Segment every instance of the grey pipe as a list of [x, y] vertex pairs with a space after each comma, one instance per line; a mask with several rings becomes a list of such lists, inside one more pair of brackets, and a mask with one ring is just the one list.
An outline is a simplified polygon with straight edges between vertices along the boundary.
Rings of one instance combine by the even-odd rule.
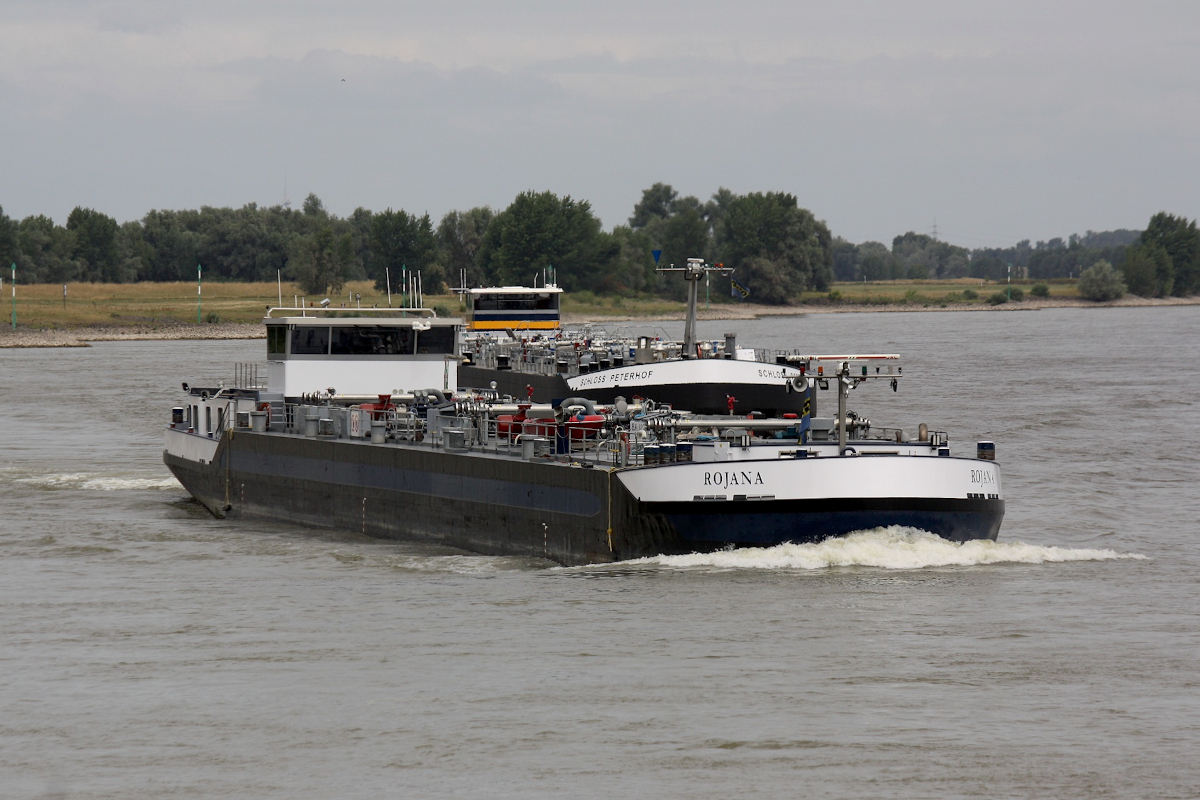
[[801, 419], [745, 419], [734, 417], [721, 416], [723, 417], [648, 420], [646, 425], [653, 430], [664, 430], [668, 429], [683, 430], [694, 428], [708, 428], [758, 430], [780, 430], [797, 426], [801, 423]]
[[562, 400], [559, 404], [559, 409], [565, 409], [574, 406], [580, 406], [584, 408], [585, 412], [589, 415], [594, 415], [598, 413], [592, 400], [581, 397], [572, 397]]

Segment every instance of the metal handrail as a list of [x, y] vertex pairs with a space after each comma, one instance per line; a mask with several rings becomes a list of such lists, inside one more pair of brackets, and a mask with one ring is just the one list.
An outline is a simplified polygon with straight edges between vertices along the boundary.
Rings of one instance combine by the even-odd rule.
[[301, 316], [318, 316], [323, 313], [331, 313], [344, 314], [348, 311], [376, 313], [393, 313], [407, 316], [410, 312], [419, 316], [426, 314], [432, 318], [437, 318], [437, 312], [433, 309], [418, 307], [357, 308], [349, 309], [330, 306], [326, 307], [318, 306], [310, 307], [272, 307], [267, 310], [266, 318], [270, 319], [275, 312], [301, 312]]

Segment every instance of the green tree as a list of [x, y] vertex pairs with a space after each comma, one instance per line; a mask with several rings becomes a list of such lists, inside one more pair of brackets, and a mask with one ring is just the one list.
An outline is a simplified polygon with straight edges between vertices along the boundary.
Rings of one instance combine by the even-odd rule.
[[437, 228], [436, 239], [440, 254], [439, 259], [444, 266], [450, 281], [456, 283], [465, 275], [466, 286], [481, 286], [489, 281], [479, 261], [479, 253], [488, 228], [496, 215], [490, 207], [482, 206], [463, 211], [452, 211], [444, 215]]
[[857, 246], [856, 265], [854, 279], [859, 279], [871, 281], [889, 280], [895, 277], [895, 265], [891, 251], [884, 244], [877, 242], [866, 242]]
[[846, 282], [853, 281], [857, 278], [858, 249], [857, 245], [839, 236], [835, 236], [831, 248], [831, 254], [833, 261], [834, 280]]
[[9, 268], [11, 264], [17, 263], [20, 259], [21, 255], [20, 251], [17, 224], [5, 214], [2, 207], [0, 207], [0, 272]]
[[1129, 293], [1143, 297], [1152, 297], [1161, 296], [1160, 275], [1170, 272], [1170, 258], [1160, 246], [1135, 245], [1125, 250], [1125, 256], [1119, 267]]
[[704, 205], [704, 215], [709, 224], [711, 241], [707, 257], [711, 260], [720, 260], [724, 251], [725, 219], [732, 204], [738, 199], [738, 195], [726, 188], [720, 187]]
[[346, 275], [354, 258], [353, 239], [349, 232], [337, 238], [331, 225], [320, 225], [313, 234], [297, 237], [293, 242], [287, 265], [288, 274], [307, 295], [325, 294], [338, 295], [345, 283]]
[[119, 265], [119, 272], [122, 281], [133, 281], [140, 280], [148, 268], [153, 252], [144, 239], [141, 223], [137, 221], [129, 221], [120, 225], [117, 237], [117, 257]]
[[350, 275], [350, 280], [363, 280], [368, 278], [367, 270], [372, 260], [371, 246], [372, 238], [373, 212], [363, 207], [357, 207], [346, 221], [346, 225], [353, 238], [355, 256]]
[[664, 219], [672, 215], [677, 193], [670, 185], [662, 183], [656, 183], [651, 187], [643, 191], [641, 200], [635, 205], [633, 213], [629, 220], [629, 226], [635, 230], [644, 229], [655, 219]]
[[135, 277], [121, 275], [117, 238], [119, 227], [115, 219], [93, 209], [77, 207], [68, 216], [66, 228], [74, 233], [74, 250], [71, 256], [81, 263], [83, 280], [94, 282], [121, 282]]
[[143, 240], [150, 250], [148, 267], [144, 275], [149, 281], [182, 281], [191, 279], [199, 262], [200, 235], [187, 228], [184, 218], [179, 212], [151, 210], [142, 220]]
[[910, 231], [894, 238], [892, 248], [893, 259], [896, 266], [894, 277], [911, 277], [921, 274], [923, 267], [925, 276], [940, 279], [962, 277], [966, 275], [968, 270], [968, 251], [964, 248], [939, 241], [927, 235]]
[[[1057, 237], [1047, 241], [1040, 241], [1025, 254], [1029, 278], [1061, 278], [1079, 275], [1082, 270], [1101, 260], [1106, 260], [1112, 263], [1122, 260], [1128, 241], [1128, 232], [1118, 231], [1099, 233], [1089, 231], [1085, 237], [1073, 233], [1066, 242]], [[1015, 267], [1021, 265], [1019, 252], [1018, 258], [1011, 260]]]
[[74, 235], [45, 215], [28, 216], [19, 223], [17, 232], [20, 254], [17, 262], [18, 268], [29, 282], [54, 283], [66, 283], [79, 280], [80, 264], [72, 258], [74, 247]]
[[1078, 284], [1079, 293], [1087, 299], [1100, 302], [1121, 298], [1126, 292], [1126, 287], [1122, 279], [1121, 273], [1114, 269], [1108, 261], [1101, 260], [1081, 272]]
[[309, 193], [302, 204], [302, 212], [304, 216], [319, 219], [327, 219], [329, 215], [324, 206], [323, 203], [315, 193]]
[[751, 290], [755, 299], [761, 302], [783, 304], [808, 287], [825, 291], [832, 276], [832, 237], [824, 223], [817, 221], [808, 210], [799, 208], [794, 195], [770, 192], [748, 194], [729, 201], [723, 212], [721, 255], [725, 265], [740, 270], [738, 279]]
[[[711, 245], [709, 226], [698, 204], [686, 207], [654, 225], [657, 235], [657, 246], [662, 251], [658, 266], [666, 267], [671, 265], [683, 267], [689, 258], [710, 259]], [[661, 291], [676, 299], [686, 299], [687, 289], [686, 282], [671, 273], [665, 273], [657, 282]]]
[[1170, 262], [1169, 276], [1159, 272], [1158, 281], [1162, 294], [1172, 294], [1184, 297], [1200, 291], [1200, 234], [1194, 221], [1162, 212], [1153, 216], [1140, 237], [1140, 243], [1145, 246], [1157, 246], [1165, 252]]
[[[645, 191], [630, 220], [630, 228], [634, 234], [645, 234], [650, 250], [661, 250], [658, 266], [682, 266], [688, 258], [714, 259], [711, 213], [717, 210], [715, 202], [704, 203], [694, 196], [680, 196], [669, 184], [657, 183]], [[678, 299], [686, 297], [686, 285], [671, 274], [656, 274], [651, 256], [650, 269], [642, 286]]]
[[658, 276], [655, 272], [651, 240], [646, 230], [635, 230], [628, 226], [615, 226], [610, 235], [616, 254], [609, 272], [611, 291], [621, 294], [630, 295], [641, 293], [657, 285]]
[[927, 265], [923, 263], [914, 263], [909, 266], [905, 277], [911, 280], [924, 280], [929, 278], [929, 270]]
[[368, 276], [374, 280], [376, 290], [384, 290], [389, 272], [393, 291], [399, 291], [402, 271], [405, 267], [411, 273], [420, 272], [424, 290], [428, 293], [440, 292], [445, 280], [445, 271], [437, 261], [438, 253], [431, 220], [428, 214], [418, 217], [402, 210], [394, 211], [390, 208], [373, 216], [371, 226], [371, 261], [368, 267]]
[[[196, 244], [196, 259], [205, 266], [206, 273], [222, 279], [244, 281], [274, 281], [276, 274], [286, 263], [291, 237], [272, 229], [271, 216], [252, 203], [238, 209], [202, 207], [198, 216], [191, 218]], [[327, 218], [335, 233], [341, 235], [345, 226], [343, 221]], [[318, 223], [309, 219], [307, 228], [314, 229]]]
[[789, 303], [799, 291], [795, 275], [790, 273], [786, 266], [780, 261], [760, 256], [754, 256], [741, 260], [736, 275], [737, 281], [751, 290], [750, 300], [754, 302], [780, 305]]
[[546, 266], [554, 266], [561, 286], [568, 291], [593, 290], [609, 282], [618, 247], [610, 235], [602, 234], [600, 221], [592, 214], [589, 202], [574, 200], [568, 196], [563, 197], [548, 192], [521, 192], [508, 208], [496, 215], [486, 234], [479, 252], [480, 262], [492, 279], [500, 283], [524, 286], [540, 278]]

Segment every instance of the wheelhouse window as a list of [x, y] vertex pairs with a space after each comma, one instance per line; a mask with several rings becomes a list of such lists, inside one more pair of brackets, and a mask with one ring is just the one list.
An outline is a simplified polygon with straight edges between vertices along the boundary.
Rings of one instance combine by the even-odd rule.
[[267, 337], [268, 355], [283, 355], [286, 351], [286, 326], [282, 325], [269, 325], [267, 328]]
[[558, 310], [558, 293], [533, 294], [478, 295], [475, 299], [474, 307], [476, 311], [517, 311]]
[[326, 355], [329, 351], [330, 330], [328, 326], [295, 326], [292, 332], [292, 338], [291, 353], [298, 355]]
[[413, 351], [412, 328], [385, 326], [339, 326], [332, 329], [331, 353], [335, 355], [410, 355]]
[[417, 354], [453, 354], [455, 345], [455, 327], [433, 327], [427, 330], [417, 332]]

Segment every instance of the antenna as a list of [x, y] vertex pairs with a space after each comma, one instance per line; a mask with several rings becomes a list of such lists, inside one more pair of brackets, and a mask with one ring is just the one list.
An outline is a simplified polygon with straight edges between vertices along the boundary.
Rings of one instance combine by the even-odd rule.
[[931, 230], [931, 235], [934, 240], [938, 240], [938, 226], [937, 228], [936, 218], [934, 218], [933, 223]]
[[687, 267], [677, 268], [673, 266], [667, 267], [656, 267], [656, 272], [682, 272], [685, 279], [688, 283], [688, 302], [685, 326], [683, 354], [683, 358], [691, 358], [696, 356], [695, 326], [697, 314], [698, 283], [701, 278], [706, 278], [710, 272], [718, 272], [724, 275], [729, 275], [734, 271], [721, 264], [711, 266], [707, 264], [700, 258], [687, 258]]

